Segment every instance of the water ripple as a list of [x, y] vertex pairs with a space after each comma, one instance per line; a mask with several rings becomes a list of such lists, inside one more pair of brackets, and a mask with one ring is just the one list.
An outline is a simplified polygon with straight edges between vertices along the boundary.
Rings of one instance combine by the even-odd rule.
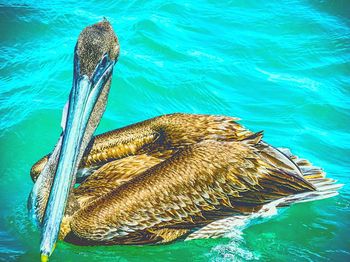
[[[25, 213], [10, 208], [24, 202], [32, 185], [27, 174], [33, 161], [50, 151], [60, 131], [59, 122], [62, 107], [67, 99], [72, 80], [73, 49], [79, 32], [86, 26], [105, 17], [111, 21], [121, 43], [121, 54], [115, 72], [107, 110], [98, 132], [105, 131], [164, 113], [178, 112], [224, 114], [242, 118], [242, 123], [254, 131], [264, 130], [265, 140], [277, 146], [289, 147], [296, 153], [323, 167], [329, 175], [346, 184], [338, 198], [326, 202], [297, 206], [273, 221], [247, 230], [238, 242], [206, 242], [201, 246], [189, 243], [157, 248], [120, 248], [123, 258], [134, 262], [132, 255], [142, 252], [148, 260], [190, 257], [199, 261], [230, 259], [246, 260], [257, 259], [266, 260], [273, 253], [276, 260], [300, 259], [305, 260], [346, 260], [349, 256], [349, 236], [350, 142], [350, 22], [343, 1], [303, 1], [299, 0], [277, 1], [209, 1], [183, 2], [151, 0], [113, 1], [87, 1], [80, 3], [57, 0], [50, 1], [10, 0], [0, 2], [0, 145], [2, 150], [0, 170], [2, 179], [0, 204], [5, 207], [0, 213], [8, 228], [1, 230], [1, 241], [0, 255], [12, 259], [19, 256], [35, 258], [36, 250], [23, 235], [35, 234], [32, 230], [10, 221], [27, 221]], [[62, 249], [62, 254], [74, 256], [96, 252], [98, 260], [114, 257], [113, 249], [80, 249], [68, 246]], [[84, 255], [78, 258], [88, 261], [89, 257]]]

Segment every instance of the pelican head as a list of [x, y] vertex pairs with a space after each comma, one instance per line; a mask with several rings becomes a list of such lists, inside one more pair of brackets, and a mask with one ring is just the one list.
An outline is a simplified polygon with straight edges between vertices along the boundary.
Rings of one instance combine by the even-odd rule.
[[46, 261], [53, 251], [56, 242], [58, 237], [61, 222], [63, 218], [68, 197], [71, 189], [75, 182], [75, 178], [79, 163], [86, 148], [100, 120], [105, 109], [108, 94], [114, 65], [116, 63], [119, 53], [119, 44], [116, 36], [109, 22], [105, 20], [86, 28], [82, 31], [79, 37], [75, 48], [74, 59], [74, 72], [72, 89], [70, 93], [69, 99], [62, 116], [62, 125], [63, 131], [61, 136], [62, 142], [54, 178], [42, 223], [41, 242], [40, 249], [42, 261]]

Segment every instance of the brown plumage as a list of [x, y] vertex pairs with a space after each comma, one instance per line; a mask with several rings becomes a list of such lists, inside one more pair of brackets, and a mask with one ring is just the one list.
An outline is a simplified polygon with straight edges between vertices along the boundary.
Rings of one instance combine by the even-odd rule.
[[[159, 117], [97, 136], [91, 142], [85, 153], [81, 168], [99, 167], [78, 187], [74, 190], [68, 205], [69, 215], [63, 220], [61, 238], [77, 244], [137, 244], [166, 242], [171, 241], [187, 234], [193, 230], [216, 220], [236, 214], [247, 214], [257, 211], [265, 204], [285, 196], [315, 190], [314, 186], [304, 179], [299, 169], [291, 159], [265, 143], [261, 141], [262, 133], [252, 133], [228, 117], [204, 115], [173, 114]], [[40, 170], [42, 159], [31, 170]]]
[[[226, 141], [232, 139], [241, 140], [253, 133], [235, 122], [237, 118], [222, 116], [182, 114], [177, 114], [164, 115], [96, 136], [91, 141], [84, 153], [83, 159], [80, 165], [80, 169], [92, 169], [100, 166], [113, 160], [122, 158], [129, 155], [142, 154], [152, 155], [158, 158], [165, 159], [171, 155], [173, 151], [191, 144], [210, 139], [221, 141]], [[31, 170], [31, 178], [35, 181], [48, 159], [47, 155], [34, 164]]]
[[[285, 149], [277, 149], [262, 141], [263, 132], [253, 133], [236, 122], [238, 119], [225, 116], [182, 114], [164, 115], [96, 136], [91, 137], [103, 113], [111, 80], [109, 77], [89, 119], [78, 155], [79, 163], [80, 184], [76, 188], [71, 188], [60, 230], [60, 239], [81, 245], [142, 244], [164, 243], [185, 237], [203, 227], [220, 224], [220, 220], [236, 215], [249, 215], [262, 209], [264, 205], [280, 199], [279, 206], [333, 196], [339, 187], [334, 180], [324, 178], [324, 174], [321, 169], [314, 167], [307, 161], [298, 159]], [[117, 42], [109, 23], [105, 21], [84, 30], [78, 41], [78, 55], [86, 64], [84, 73], [90, 76], [100, 56], [114, 46]], [[33, 194], [34, 214], [41, 224], [44, 214], [57, 164], [60, 160], [58, 156], [61, 146], [60, 141], [52, 154], [42, 158], [31, 168], [31, 178], [38, 182]], [[100, 35], [110, 40], [111, 44], [89, 44], [84, 48], [84, 33], [93, 40]], [[214, 232], [206, 235], [222, 235]], [[215, 226], [210, 226], [211, 231], [215, 230]], [[45, 174], [44, 179], [37, 179]], [[45, 250], [44, 255], [51, 254]]]

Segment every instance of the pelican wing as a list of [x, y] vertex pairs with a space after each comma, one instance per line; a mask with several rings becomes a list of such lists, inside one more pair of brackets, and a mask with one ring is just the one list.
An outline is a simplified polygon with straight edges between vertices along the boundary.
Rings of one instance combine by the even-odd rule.
[[271, 160], [277, 158], [272, 155], [270, 158], [266, 157], [267, 148], [261, 140], [262, 133], [258, 133], [238, 142], [207, 140], [196, 144], [190, 145], [178, 151], [169, 158], [157, 164], [127, 181], [118, 187], [99, 197], [75, 213], [70, 223], [71, 231], [66, 240], [73, 242], [93, 244], [135, 244], [154, 243], [170, 241], [220, 218], [224, 218], [234, 214], [247, 214], [259, 210], [263, 205], [281, 197], [314, 190], [313, 186], [297, 173]]
[[[106, 163], [133, 155], [146, 154], [163, 160], [168, 158], [174, 154], [177, 150], [189, 145], [193, 144], [206, 140], [213, 140], [224, 141], [241, 140], [253, 134], [253, 133], [236, 122], [237, 118], [222, 116], [187, 114], [176, 113], [174, 114], [164, 115], [147, 120], [96, 136], [92, 139], [84, 153], [84, 157], [80, 164], [80, 174], [86, 175], [92, 173]], [[47, 162], [49, 156], [45, 156], [32, 166], [31, 172], [31, 176], [34, 182]]]
[[74, 189], [74, 196], [80, 205], [81, 208], [89, 204], [93, 201], [115, 189], [153, 166], [162, 162], [162, 160], [145, 154], [138, 155], [130, 156], [112, 161], [104, 165], [97, 170], [89, 177], [78, 187]]
[[222, 141], [241, 140], [253, 134], [253, 133], [236, 122], [237, 118], [222, 116], [187, 114], [176, 113], [157, 117], [124, 127], [95, 137], [90, 146], [85, 152], [82, 167], [97, 165], [117, 159], [132, 155], [143, 154], [147, 154], [159, 158], [165, 159], [171, 156], [178, 149], [206, 140], [215, 140]]

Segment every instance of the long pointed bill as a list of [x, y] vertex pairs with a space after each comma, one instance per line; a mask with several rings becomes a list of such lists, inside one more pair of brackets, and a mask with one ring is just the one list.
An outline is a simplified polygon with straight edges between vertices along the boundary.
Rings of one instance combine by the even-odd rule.
[[91, 114], [103, 88], [113, 72], [114, 61], [109, 58], [108, 54], [105, 54], [97, 65], [91, 78], [85, 75], [80, 75], [79, 62], [78, 56], [75, 52], [73, 88], [70, 94], [68, 112], [63, 132], [63, 140], [53, 184], [51, 190], [44, 217], [42, 231], [41, 244], [40, 248], [42, 260], [45, 260], [52, 252], [59, 233], [61, 223], [64, 213], [70, 191], [75, 182], [75, 178], [78, 166], [82, 156], [82, 144], [86, 128]]

